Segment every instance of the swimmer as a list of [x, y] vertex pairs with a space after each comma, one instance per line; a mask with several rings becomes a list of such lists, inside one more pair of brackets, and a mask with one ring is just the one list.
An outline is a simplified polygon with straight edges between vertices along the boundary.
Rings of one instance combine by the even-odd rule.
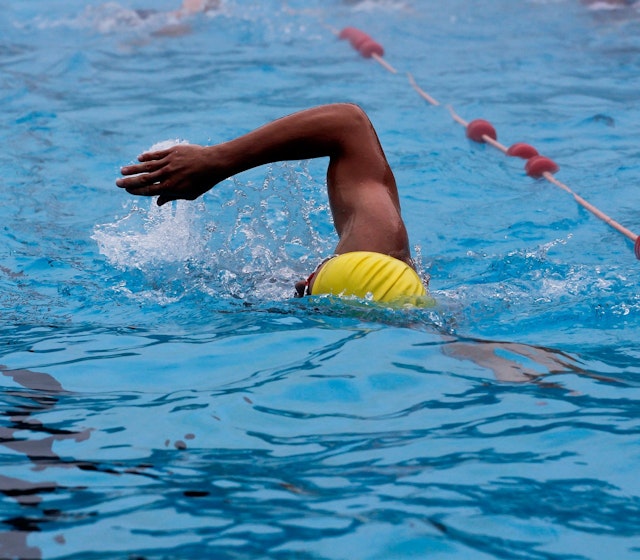
[[329, 157], [327, 176], [328, 197], [334, 223], [339, 239], [333, 255], [324, 260], [307, 279], [296, 283], [296, 296], [326, 294], [338, 296], [366, 297], [381, 302], [406, 302], [422, 305], [430, 303], [424, 283], [414, 269], [406, 227], [401, 215], [400, 203], [396, 182], [373, 126], [362, 109], [352, 104], [331, 104], [308, 109], [274, 121], [233, 140], [212, 146], [178, 145], [165, 150], [143, 153], [138, 159], [140, 163], [123, 167], [116, 184], [131, 194], [142, 196], [158, 196], [157, 205], [180, 199], [194, 200], [224, 180], [236, 174], [258, 166], [278, 161]]
[[614, 9], [619, 7], [632, 6], [638, 2], [635, 0], [581, 0], [582, 4], [594, 9]]
[[[206, 14], [220, 8], [220, 0], [183, 0], [181, 7], [177, 11], [169, 12], [169, 16], [175, 21], [166, 25], [153, 33], [154, 36], [177, 37], [191, 33], [191, 27], [187, 24], [183, 23], [183, 20], [200, 13]], [[137, 13], [144, 18], [140, 10], [137, 10]]]
[[220, 9], [220, 0], [183, 0], [182, 6], [179, 11], [180, 12], [185, 15], [189, 15], [197, 13], [205, 13], [210, 11]]
[[[178, 19], [199, 13], [206, 13], [220, 8], [220, 0], [183, 0], [181, 7], [178, 9], [168, 13]], [[134, 11], [142, 19], [146, 19], [159, 13], [159, 10], [149, 9], [138, 9]]]
[[[183, 0], [177, 9], [169, 10], [163, 10], [154, 8], [144, 9], [130, 9], [115, 2], [109, 2], [96, 6], [87, 5], [79, 18], [82, 23], [88, 23], [94, 26], [101, 32], [105, 33], [118, 32], [124, 29], [141, 30], [152, 36], [181, 36], [192, 32], [189, 21], [199, 14], [209, 14], [221, 8], [222, 0]], [[133, 45], [145, 44], [145, 41], [135, 41]]]
[[[157, 204], [162, 205], [175, 200], [195, 200], [224, 180], [238, 173], [270, 162], [328, 157], [327, 184], [329, 202], [339, 239], [333, 255], [321, 262], [309, 278], [296, 284], [297, 296], [324, 294], [355, 296], [371, 295], [375, 301], [410, 301], [419, 305], [431, 301], [426, 294], [426, 287], [414, 270], [408, 235], [402, 216], [396, 182], [373, 126], [362, 109], [353, 104], [332, 104], [301, 111], [272, 122], [235, 139], [208, 147], [182, 144], [163, 150], [144, 153], [138, 157], [140, 163], [123, 167], [116, 184], [131, 194], [141, 196], [158, 196]], [[512, 382], [534, 382], [548, 374], [570, 372], [588, 375], [572, 357], [550, 349], [518, 343], [456, 338], [448, 335], [444, 337], [444, 354], [456, 359], [468, 360], [493, 371], [498, 380]], [[535, 369], [527, 365], [527, 360], [538, 365]]]

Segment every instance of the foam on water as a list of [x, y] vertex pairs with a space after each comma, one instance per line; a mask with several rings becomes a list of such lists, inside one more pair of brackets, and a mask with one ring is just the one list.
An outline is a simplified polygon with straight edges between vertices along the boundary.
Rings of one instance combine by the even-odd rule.
[[144, 269], [151, 265], [181, 262], [191, 259], [205, 259], [206, 241], [195, 228], [197, 212], [202, 211], [202, 207], [178, 202], [174, 206], [168, 205], [163, 207], [151, 206], [147, 211], [132, 203], [130, 211], [127, 215], [113, 223], [97, 227], [93, 237], [98, 244], [100, 252], [108, 259], [111, 264], [121, 269], [133, 268]]

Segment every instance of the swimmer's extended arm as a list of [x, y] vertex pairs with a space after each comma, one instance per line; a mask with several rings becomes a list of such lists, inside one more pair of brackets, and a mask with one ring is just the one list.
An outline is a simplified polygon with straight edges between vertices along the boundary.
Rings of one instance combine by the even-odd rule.
[[274, 121], [236, 139], [213, 146], [179, 145], [161, 151], [144, 153], [138, 158], [141, 163], [121, 168], [125, 177], [118, 180], [117, 185], [133, 195], [158, 196], [159, 206], [176, 199], [194, 200], [225, 179], [243, 171], [272, 162], [288, 160], [301, 160], [322, 157], [330, 157], [327, 178], [329, 199], [336, 229], [341, 239], [337, 251], [370, 250], [390, 254], [406, 260], [409, 256], [407, 235], [400, 214], [398, 195], [395, 180], [373, 127], [365, 113], [357, 106], [350, 104], [332, 104], [302, 111]]
[[117, 185], [134, 195], [159, 196], [157, 204], [161, 205], [172, 200], [183, 199], [193, 200], [223, 180], [243, 171], [265, 164], [278, 161], [307, 159], [330, 156], [329, 176], [332, 181], [361, 181], [365, 179], [393, 183], [393, 178], [368, 118], [357, 106], [346, 104], [333, 104], [314, 108], [281, 118], [233, 140], [213, 146], [179, 145], [160, 151], [143, 153], [138, 159], [141, 163], [124, 167], [120, 170], [126, 178], [117, 180]]

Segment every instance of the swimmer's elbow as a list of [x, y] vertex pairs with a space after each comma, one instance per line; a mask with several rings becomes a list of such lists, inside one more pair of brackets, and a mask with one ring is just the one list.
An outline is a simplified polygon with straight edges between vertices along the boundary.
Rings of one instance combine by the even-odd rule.
[[340, 112], [340, 117], [345, 126], [356, 128], [369, 127], [372, 125], [365, 111], [358, 105], [354, 103], [342, 103], [337, 105]]
[[375, 141], [374, 145], [377, 145], [377, 135], [369, 118], [366, 113], [359, 105], [352, 103], [341, 103], [330, 106], [332, 112], [333, 130], [339, 140], [340, 147], [342, 151], [350, 147], [368, 145], [367, 139]]

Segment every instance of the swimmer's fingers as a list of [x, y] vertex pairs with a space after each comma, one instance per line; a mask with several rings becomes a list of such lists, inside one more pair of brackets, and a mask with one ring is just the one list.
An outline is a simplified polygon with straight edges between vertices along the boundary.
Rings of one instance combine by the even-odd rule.
[[145, 152], [139, 155], [137, 159], [141, 162], [147, 162], [161, 160], [167, 157], [173, 152], [175, 147], [171, 147], [173, 148], [168, 148], [164, 150], [160, 150], [151, 152]]
[[[200, 187], [196, 186], [188, 188], [182, 187], [170, 178], [162, 178], [162, 172], [158, 172], [150, 174], [140, 175], [120, 180], [124, 189], [130, 194], [138, 196], [145, 196], [149, 197], [158, 196], [157, 205], [161, 206], [169, 202], [177, 200], [194, 200], [207, 191], [209, 187]], [[151, 177], [157, 177], [157, 181], [152, 182]]]
[[[142, 174], [151, 174], [161, 169], [167, 164], [163, 157], [162, 159], [144, 160], [141, 163], [137, 164], [128, 165], [121, 168], [120, 171], [123, 176], [128, 176]], [[141, 159], [144, 156], [140, 156]]]
[[159, 196], [158, 204], [162, 205], [174, 200], [193, 200], [202, 195], [225, 176], [212, 174], [206, 153], [206, 149], [200, 146], [192, 145], [180, 145], [164, 150], [143, 153], [138, 157], [139, 163], [125, 166], [120, 169], [122, 176], [116, 180], [116, 185], [134, 196]]
[[121, 172], [125, 177], [116, 180], [116, 185], [121, 188], [125, 189], [132, 194], [147, 194], [136, 192], [137, 190], [148, 189], [152, 187], [159, 187], [164, 175], [162, 169], [150, 171], [146, 165], [138, 165], [122, 167]]

